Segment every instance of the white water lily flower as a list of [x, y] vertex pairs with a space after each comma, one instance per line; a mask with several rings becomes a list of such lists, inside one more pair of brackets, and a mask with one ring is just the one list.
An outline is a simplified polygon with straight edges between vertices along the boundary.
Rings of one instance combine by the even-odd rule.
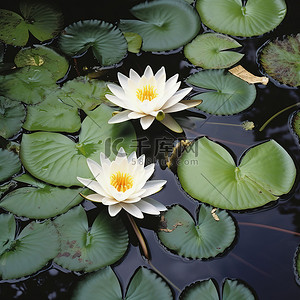
[[108, 206], [108, 211], [111, 216], [117, 215], [123, 209], [135, 217], [139, 218], [143, 218], [143, 213], [158, 215], [162, 211], [166, 210], [166, 207], [157, 201], [146, 197], [160, 191], [167, 180], [155, 180], [147, 181], [154, 172], [154, 163], [144, 167], [145, 161], [145, 156], [143, 155], [137, 158], [135, 151], [127, 158], [126, 153], [121, 147], [115, 160], [111, 162], [102, 152], [100, 155], [101, 166], [96, 162], [88, 158], [87, 161], [88, 166], [96, 180], [87, 179], [79, 177], [76, 178], [84, 185], [96, 193], [84, 197], [88, 199]]
[[123, 122], [132, 119], [136, 119], [140, 118], [140, 122], [143, 129], [147, 129], [154, 122], [155, 118], [170, 129], [176, 132], [182, 132], [182, 128], [170, 115], [170, 113], [181, 111], [199, 104], [203, 101], [199, 100], [182, 100], [193, 88], [186, 88], [179, 90], [180, 82], [177, 82], [178, 78], [178, 73], [166, 81], [166, 74], [164, 66], [154, 75], [150, 66], [147, 66], [142, 77], [139, 76], [135, 71], [131, 69], [129, 74], [129, 78], [118, 72], [118, 78], [121, 86], [114, 84], [107, 84], [113, 95], [106, 94], [106, 98], [112, 102], [112, 103], [125, 109], [125, 110], [113, 116], [109, 121], [110, 124]]

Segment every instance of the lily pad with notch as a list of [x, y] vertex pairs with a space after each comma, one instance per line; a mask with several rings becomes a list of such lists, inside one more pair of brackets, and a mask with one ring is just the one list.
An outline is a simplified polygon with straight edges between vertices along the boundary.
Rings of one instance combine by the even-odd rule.
[[17, 181], [29, 184], [32, 186], [18, 188], [7, 194], [0, 202], [0, 207], [5, 209], [8, 211], [13, 213], [18, 216], [22, 216], [33, 219], [43, 219], [52, 217], [64, 213], [74, 206], [80, 203], [84, 199], [79, 195], [83, 192], [82, 188], [73, 189], [56, 187], [48, 185], [33, 178], [29, 174], [24, 174], [13, 179]]
[[121, 31], [116, 27], [109, 23], [97, 20], [85, 20], [72, 24], [65, 28], [62, 35], [60, 36], [59, 43], [61, 50], [66, 54], [70, 56], [78, 56], [83, 54], [90, 48], [91, 48], [96, 59], [104, 66], [109, 66], [120, 62], [125, 56], [127, 52], [127, 42]]
[[262, 47], [260, 55], [260, 62], [265, 72], [271, 77], [277, 81], [283, 84], [294, 87], [300, 86], [300, 32], [295, 36], [286, 36], [281, 40], [277, 38], [273, 41], [267, 43]]
[[[180, 162], [177, 169], [179, 180], [184, 190], [194, 198], [202, 202], [207, 203], [215, 207], [232, 210], [244, 210], [259, 207], [278, 199], [281, 195], [286, 194], [291, 190], [294, 184], [296, 175], [296, 169], [293, 160], [285, 150], [276, 141], [272, 140], [259, 144], [245, 152], [237, 166], [232, 157], [228, 151], [220, 145], [211, 141], [205, 137], [202, 137], [189, 146], [180, 158]], [[193, 161], [193, 164], [185, 164], [184, 161]]]
[[63, 23], [63, 16], [61, 11], [56, 8], [53, 4], [46, 1], [28, 0], [22, 0], [19, 5], [22, 16], [12, 11], [0, 9], [0, 38], [4, 43], [16, 46], [25, 46], [29, 38], [29, 30], [38, 40], [43, 41], [54, 38], [59, 32]]
[[128, 234], [126, 228], [119, 217], [111, 218], [105, 210], [102, 210], [96, 218], [90, 228], [89, 227], [87, 216], [82, 206], [77, 206], [66, 213], [56, 218], [54, 222], [57, 229], [61, 246], [58, 254], [54, 260], [56, 263], [69, 270], [74, 271], [80, 271], [91, 272], [112, 264], [118, 261], [126, 252], [128, 245]]
[[243, 283], [240, 281], [227, 278], [223, 283], [222, 292], [222, 296], [220, 299], [216, 284], [211, 279], [207, 280], [201, 281], [196, 282], [189, 286], [184, 289], [179, 298], [181, 300], [207, 299], [216, 300], [222, 299], [223, 300], [231, 300], [235, 299], [242, 300], [255, 300], [255, 297], [251, 290]]
[[240, 47], [243, 46], [233, 39], [227, 36], [216, 33], [205, 33], [207, 34], [198, 35], [191, 43], [187, 44], [184, 48], [184, 54], [187, 59], [195, 66], [199, 66], [205, 69], [220, 69], [227, 68], [233, 65], [239, 61], [245, 55], [234, 51], [224, 51], [226, 50]]
[[223, 210], [212, 210], [212, 207], [202, 204], [200, 208], [198, 219], [196, 225], [192, 217], [185, 209], [178, 205], [172, 207], [162, 214], [160, 226], [158, 230], [158, 236], [163, 245], [177, 254], [188, 258], [197, 259], [209, 258], [214, 257], [224, 252], [233, 242], [235, 237], [236, 231], [234, 222], [227, 212]]
[[248, 37], [261, 35], [274, 29], [281, 23], [285, 16], [287, 9], [286, 4], [284, 0], [248, 0], [245, 5], [242, 0], [197, 0], [196, 4], [196, 8], [200, 16], [203, 23], [211, 29], [217, 32], [237, 36]]
[[107, 124], [114, 110], [103, 104], [93, 111], [87, 112], [88, 114], [82, 123], [78, 144], [66, 136], [58, 133], [46, 132], [39, 132], [28, 134], [23, 134], [22, 138], [20, 156], [25, 169], [35, 177], [48, 183], [56, 185], [69, 187], [73, 185], [81, 185], [77, 179], [77, 175], [84, 178], [93, 178], [86, 161], [87, 157], [99, 162], [101, 151], [111, 158], [116, 155], [119, 148], [123, 147], [128, 154], [134, 151], [136, 146], [136, 136], [132, 124], [128, 122], [119, 124]]
[[193, 39], [198, 33], [200, 29], [200, 20], [199, 16], [193, 7], [184, 1], [178, 0], [157, 0], [155, 1], [142, 3], [135, 6], [131, 9], [131, 13], [140, 20], [120, 20], [120, 27], [123, 32], [134, 32], [140, 35], [143, 39], [142, 50], [147, 51], [163, 51], [176, 49], [184, 45]]
[[4, 149], [0, 149], [0, 182], [2, 182], [10, 177], [20, 171], [21, 167], [21, 164], [18, 155], [11, 151]]
[[125, 297], [122, 297], [122, 292], [120, 284], [115, 274], [111, 268], [108, 267], [93, 274], [91, 274], [77, 286], [73, 295], [72, 300], [81, 300], [86, 299], [87, 292], [90, 300], [95, 300], [99, 299], [99, 294], [107, 300], [123, 300], [121, 299], [132, 300], [138, 299], [149, 300], [157, 299], [164, 300], [171, 300], [173, 299], [171, 290], [164, 280], [154, 272], [144, 267], [139, 267], [131, 279]]
[[0, 214], [0, 276], [4, 279], [14, 279], [30, 275], [33, 273], [38, 271], [46, 265], [48, 261], [52, 259], [57, 255], [59, 248], [59, 244], [56, 230], [52, 222], [48, 220], [42, 223], [31, 221], [15, 238], [16, 230], [16, 223], [12, 214]]
[[250, 84], [239, 78], [224, 70], [203, 70], [192, 75], [187, 78], [186, 82], [198, 88], [207, 89], [208, 91], [196, 95], [191, 98], [193, 100], [204, 100], [201, 104], [196, 107], [201, 110], [214, 115], [230, 115], [238, 113], [246, 109], [252, 105], [256, 97], [256, 89], [254, 85]]
[[4, 97], [0, 96], [0, 136], [1, 136], [7, 139], [11, 137], [17, 133], [21, 128], [26, 114], [25, 109], [22, 103], [15, 101], [9, 99]]

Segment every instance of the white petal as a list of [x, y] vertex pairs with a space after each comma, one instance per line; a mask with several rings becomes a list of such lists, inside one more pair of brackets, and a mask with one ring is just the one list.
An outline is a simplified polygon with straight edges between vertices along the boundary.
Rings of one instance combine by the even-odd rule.
[[102, 203], [105, 205], [109, 205], [107, 206], [118, 204], [119, 202], [115, 199], [107, 197], [105, 197], [102, 199]]
[[202, 103], [202, 100], [183, 100], [178, 103], [181, 103], [188, 106], [188, 108], [190, 108], [198, 105]]
[[155, 199], [146, 197], [147, 198], [143, 198], [143, 200], [151, 204], [157, 208], [155, 209], [158, 209], [160, 211], [166, 211], [167, 209], [163, 204], [156, 200]]
[[100, 160], [102, 168], [104, 168], [110, 166], [111, 162], [105, 155], [105, 154], [101, 152], [100, 155]]
[[129, 78], [133, 80], [134, 81], [139, 82], [140, 78], [140, 77], [137, 72], [136, 72], [132, 69], [130, 69], [129, 74]]
[[101, 195], [106, 196], [106, 193], [98, 182], [93, 180], [83, 178], [79, 177], [77, 177], [78, 182], [79, 181], [88, 188]]
[[117, 106], [119, 106], [123, 108], [126, 108], [127, 110], [127, 106], [125, 102], [121, 99], [113, 95], [107, 94], [104, 96], [111, 102]]
[[127, 77], [121, 73], [119, 71], [117, 75], [118, 77], [118, 81], [119, 79], [120, 84], [124, 90], [126, 92], [128, 88], [128, 77]]
[[122, 100], [126, 99], [124, 91], [121, 87], [117, 85], [112, 83], [113, 84], [107, 84], [107, 86], [114, 95], [118, 98]]
[[132, 164], [136, 164], [137, 158], [136, 152], [134, 150], [128, 157], [128, 163]]
[[146, 181], [151, 177], [154, 172], [155, 164], [153, 163], [149, 165], [144, 168], [145, 172], [144, 178]]
[[141, 197], [136, 197], [134, 198], [125, 199], [124, 201], [121, 202], [124, 203], [136, 203], [140, 201], [141, 199]]
[[102, 196], [98, 194], [93, 194], [89, 195], [83, 197], [87, 199], [88, 199], [88, 200], [96, 202], [100, 202], [101, 203], [104, 197], [105, 196]]
[[122, 206], [118, 204], [114, 205], [112, 205], [108, 206], [108, 211], [110, 215], [110, 216], [114, 217], [115, 216], [119, 213], [122, 208]]
[[137, 112], [130, 112], [128, 116], [130, 119], [136, 119], [141, 118], [145, 116], [145, 114]]
[[162, 189], [163, 185], [165, 185], [167, 181], [165, 180], [154, 180], [146, 182], [144, 186], [143, 187], [146, 191], [142, 195], [143, 198], [153, 194], [156, 193]]
[[135, 217], [138, 218], [142, 219], [144, 217], [142, 212], [141, 211], [136, 205], [132, 204], [120, 203], [119, 205], [129, 213]]
[[175, 132], [179, 133], [183, 132], [183, 130], [179, 124], [168, 114], [165, 114], [165, 118], [162, 120], [160, 122], [171, 130]]
[[186, 88], [182, 89], [177, 92], [170, 98], [166, 101], [162, 108], [162, 110], [164, 110], [174, 105], [184, 98], [192, 89], [193, 88]]
[[159, 82], [163, 81], [165, 82], [166, 75], [165, 68], [163, 67], [161, 67], [157, 72], [155, 75], [156, 81], [160, 81]]
[[156, 117], [151, 116], [147, 115], [149, 116], [146, 116], [140, 119], [140, 122], [143, 129], [145, 130], [150, 127], [150, 126], [153, 122], [155, 118]]
[[164, 113], [172, 113], [184, 110], [188, 108], [188, 106], [179, 102], [180, 103], [177, 103], [174, 105], [168, 108], [163, 110]]
[[111, 118], [108, 122], [110, 124], [118, 123], [126, 121], [130, 119], [128, 116], [131, 111], [127, 110], [125, 110], [123, 111], [118, 113]]
[[144, 213], [155, 215], [159, 215], [160, 213], [160, 211], [154, 206], [146, 201], [145, 201], [142, 200], [135, 204], [135, 206], [136, 206]]
[[98, 163], [91, 159], [87, 158], [87, 163], [90, 170], [96, 180], [98, 181], [99, 177], [102, 175], [102, 169], [101, 167]]
[[150, 66], [148, 65], [145, 70], [144, 72], [144, 76], [148, 79], [149, 79], [154, 76], [153, 73], [153, 72]]

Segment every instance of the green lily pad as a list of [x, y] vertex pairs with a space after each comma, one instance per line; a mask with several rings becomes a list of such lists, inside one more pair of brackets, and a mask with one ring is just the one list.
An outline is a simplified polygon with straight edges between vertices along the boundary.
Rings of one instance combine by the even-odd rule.
[[24, 182], [23, 176], [25, 178], [25, 182], [31, 184], [31, 187], [23, 187], [12, 191], [3, 198], [0, 203], [0, 207], [19, 216], [23, 216], [34, 219], [43, 219], [52, 217], [67, 211], [72, 207], [80, 203], [83, 199], [79, 193], [82, 193], [82, 188], [76, 189], [54, 187], [38, 181], [34, 179], [28, 174], [25, 174], [15, 179]]
[[197, 0], [196, 4], [196, 8], [200, 15], [202, 22], [207, 26], [215, 31], [231, 35], [238, 36], [248, 37], [261, 35], [272, 30], [280, 24], [284, 18], [287, 10], [285, 0], [248, 0], [245, 5], [241, 0]]
[[200, 259], [214, 257], [223, 252], [231, 245], [235, 237], [236, 232], [234, 222], [227, 212], [217, 210], [212, 212], [212, 206], [201, 205], [196, 226], [192, 217], [185, 209], [178, 205], [175, 205], [163, 214], [163, 218], [158, 232], [158, 236], [162, 244], [179, 255], [195, 259]]
[[180, 183], [186, 192], [194, 198], [202, 202], [204, 202], [216, 207], [233, 210], [240, 210], [253, 208], [262, 206], [271, 201], [278, 199], [278, 197], [289, 192], [294, 185], [296, 174], [296, 170], [295, 165], [292, 159], [288, 154], [278, 143], [273, 140], [257, 145], [246, 152], [237, 167], [232, 157], [227, 150], [218, 144], [203, 137], [194, 142], [181, 156], [177, 171]]
[[286, 85], [296, 87], [300, 85], [300, 35], [299, 33], [295, 36], [286, 36], [281, 40], [277, 39], [264, 45], [262, 49], [260, 57], [260, 61], [266, 73], [274, 79]]
[[19, 51], [15, 57], [14, 61], [17, 67], [34, 66], [42, 67], [48, 70], [52, 75], [55, 81], [61, 78], [68, 72], [69, 64], [67, 60], [52, 49], [41, 45], [35, 45], [34, 48], [24, 48]]
[[16, 46], [25, 46], [29, 37], [28, 29], [39, 41], [44, 41], [52, 38], [56, 36], [60, 30], [63, 23], [63, 15], [54, 5], [46, 1], [27, 0], [20, 2], [20, 10], [23, 16], [23, 17], [14, 12], [2, 9], [0, 9], [0, 38], [4, 43]]
[[140, 20], [120, 20], [120, 27], [123, 32], [134, 32], [140, 35], [143, 39], [142, 50], [147, 51], [163, 51], [176, 49], [184, 45], [193, 39], [198, 33], [200, 29], [200, 20], [199, 16], [193, 7], [184, 1], [178, 0], [157, 0], [155, 1], [147, 2], [136, 5], [131, 9], [131, 13]]
[[61, 242], [60, 250], [54, 261], [58, 264], [67, 269], [73, 271], [83, 271], [90, 272], [112, 264], [119, 260], [126, 252], [128, 244], [128, 234], [126, 229], [122, 222], [118, 217], [112, 219], [103, 209], [99, 214], [93, 223], [90, 229], [85, 211], [80, 205], [72, 209], [67, 213], [58, 217], [54, 222], [59, 234], [60, 244]]
[[9, 178], [16, 173], [20, 171], [21, 168], [21, 164], [18, 155], [12, 152], [5, 149], [0, 149], [0, 182], [1, 182]]
[[30, 134], [23, 134], [20, 153], [22, 162], [27, 171], [37, 178], [51, 184], [64, 186], [81, 185], [77, 179], [77, 175], [84, 178], [92, 178], [92, 175], [87, 165], [86, 159], [90, 158], [100, 163], [100, 152], [105, 153], [109, 157], [114, 157], [120, 147], [123, 147], [128, 154], [134, 151], [136, 146], [136, 136], [133, 126], [129, 122], [117, 124], [107, 124], [114, 110], [103, 104], [96, 109], [88, 113], [82, 124], [78, 143], [73, 142], [71, 139], [62, 134], [49, 132], [38, 132]]
[[163, 279], [150, 270], [146, 269], [144, 266], [137, 269], [130, 282], [125, 296], [123, 299], [121, 288], [118, 279], [110, 267], [108, 267], [88, 276], [84, 281], [80, 282], [75, 291], [72, 300], [82, 300], [86, 299], [86, 295], [89, 295], [89, 300], [99, 300], [99, 295], [106, 300], [120, 300], [124, 299], [129, 300], [134, 300], [138, 299], [149, 300], [157, 299], [164, 300], [169, 300], [173, 299], [171, 290], [163, 280]]
[[65, 97], [62, 97], [62, 101], [70, 106], [74, 107], [79, 108], [85, 111], [88, 110], [93, 110], [97, 106], [102, 103], [107, 103], [109, 102], [105, 96], [107, 94], [111, 94], [111, 92], [107, 86], [107, 83], [103, 81], [90, 79], [87, 77], [81, 76], [69, 81], [68, 81], [63, 85], [62, 89], [65, 93]]
[[191, 100], [203, 100], [202, 104], [196, 106], [201, 110], [211, 114], [220, 115], [230, 115], [238, 113], [246, 109], [252, 105], [256, 97], [256, 89], [254, 85], [248, 83], [224, 70], [204, 70], [192, 75], [187, 78], [188, 83], [197, 87], [208, 89], [208, 91], [192, 97]]
[[243, 46], [233, 39], [227, 36], [215, 33], [205, 33], [207, 34], [198, 35], [191, 43], [187, 44], [184, 48], [184, 54], [187, 59], [195, 66], [199, 66], [205, 69], [220, 69], [227, 68], [233, 65], [239, 61], [245, 55], [240, 53], [232, 51], [223, 51], [230, 49]]
[[128, 51], [134, 53], [139, 53], [142, 45], [142, 38], [139, 34], [132, 32], [123, 32], [124, 37], [125, 37], [128, 44]]
[[7, 75], [0, 76], [0, 94], [6, 97], [17, 101], [21, 101], [27, 104], [35, 104], [40, 102], [44, 100], [46, 96], [49, 92], [48, 89], [52, 89], [56, 87], [56, 82], [51, 74], [48, 70], [34, 66], [30, 66], [19, 69]]
[[217, 288], [213, 281], [210, 278], [209, 280], [199, 281], [189, 286], [184, 290], [180, 296], [180, 300], [192, 300], [199, 299], [220, 300], [218, 299], [227, 300], [232, 300], [236, 299], [241, 300], [255, 300], [255, 296], [253, 294], [251, 290], [242, 283], [237, 280], [227, 279], [224, 281], [223, 288], [222, 296], [220, 299], [218, 293]]
[[58, 254], [59, 244], [57, 236], [57, 232], [51, 221], [47, 221], [43, 223], [31, 222], [14, 238], [16, 227], [13, 215], [7, 214], [0, 214], [0, 237], [1, 235], [0, 244], [0, 276], [4, 279], [14, 279], [29, 275], [38, 271], [47, 264], [48, 261], [52, 259]]
[[295, 278], [299, 286], [300, 284], [300, 246], [298, 246], [294, 257], [294, 268]]
[[25, 118], [25, 110], [24, 106], [20, 102], [14, 101], [11, 100], [4, 97], [0, 96], [0, 136], [1, 136], [7, 139], [8, 138], [12, 137], [14, 135], [21, 129], [23, 122]]
[[298, 142], [300, 142], [300, 110], [298, 110], [293, 113], [290, 120], [290, 127], [293, 132], [297, 137], [298, 138]]
[[59, 43], [61, 50], [66, 54], [70, 56], [81, 55], [90, 48], [91, 48], [96, 59], [104, 66], [112, 65], [118, 63], [123, 59], [127, 52], [127, 43], [122, 33], [118, 28], [107, 22], [96, 20], [87, 20], [83, 21], [80, 21], [65, 28], [60, 38]]
[[68, 105], [63, 103], [61, 99], [65, 97], [65, 93], [58, 87], [47, 95], [44, 101], [36, 105], [28, 106], [26, 120], [22, 127], [27, 130], [34, 131], [41, 130], [46, 131], [69, 132], [75, 132], [79, 130], [81, 125], [81, 120], [77, 109]]

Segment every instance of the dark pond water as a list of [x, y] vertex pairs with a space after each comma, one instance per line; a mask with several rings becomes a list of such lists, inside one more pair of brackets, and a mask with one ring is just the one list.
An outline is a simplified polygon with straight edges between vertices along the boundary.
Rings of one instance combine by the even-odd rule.
[[[238, 278], [250, 286], [258, 298], [263, 300], [300, 299], [300, 287], [295, 280], [294, 267], [294, 256], [300, 241], [299, 236], [269, 229], [250, 226], [242, 223], [264, 224], [293, 231], [300, 232], [300, 188], [297, 180], [293, 193], [262, 208], [241, 213], [231, 212], [238, 226], [238, 234], [233, 246], [221, 256], [214, 259], [202, 261], [185, 259], [171, 253], [161, 246], [153, 229], [156, 225], [151, 216], [138, 223], [141, 227], [149, 246], [153, 264], [170, 280], [181, 289], [195, 281], [212, 278], [221, 285], [224, 278]], [[297, 140], [290, 131], [288, 124], [292, 110], [282, 114], [269, 124], [263, 132], [258, 132], [258, 128], [272, 115], [282, 109], [299, 101], [299, 89], [291, 89], [270, 81], [267, 87], [257, 84], [257, 97], [254, 105], [245, 111], [233, 116], [211, 116], [207, 114], [207, 123], [193, 118], [196, 126], [192, 129], [185, 129], [185, 135], [189, 140], [204, 135], [225, 145], [233, 154], [237, 161], [246, 149], [262, 141], [273, 138], [286, 149], [298, 165], [300, 160], [300, 147]], [[76, 284], [86, 276], [82, 274], [70, 272], [54, 264], [50, 264], [37, 274], [25, 279], [0, 283], [0, 298], [4, 300], [15, 299], [70, 299]], [[162, 54], [142, 53], [141, 55], [129, 54], [120, 67], [108, 70], [101, 79], [115, 81], [117, 72], [128, 74], [130, 67], [142, 73], [148, 63], [156, 71], [162, 66], [166, 66], [167, 78], [178, 72], [182, 81], [189, 75], [195, 71], [185, 59], [181, 49], [175, 53]], [[98, 19], [116, 23], [119, 19], [129, 17], [128, 8], [139, 1], [84, 1], [68, 5], [64, 2], [61, 6], [64, 13], [66, 26], [76, 21], [86, 19]], [[272, 32], [256, 38], [238, 39], [243, 46], [241, 52], [246, 54], [240, 63], [253, 74], [259, 75], [259, 67], [256, 61], [258, 48], [271, 38], [299, 33], [299, 0], [287, 0], [288, 13], [281, 25]], [[165, 179], [169, 182], [162, 191], [153, 197], [166, 205], [181, 204], [195, 216], [199, 203], [188, 197], [181, 188], [178, 180], [170, 170], [166, 169], [157, 162], [154, 179]], [[131, 243], [126, 256], [112, 268], [118, 276], [124, 291], [135, 269], [141, 265], [149, 266], [140, 253], [135, 236], [131, 233]], [[209, 122], [240, 124], [245, 120], [252, 120], [256, 126], [254, 131], [244, 131], [239, 127], [233, 126], [209, 124]], [[156, 126], [145, 132], [139, 132], [140, 138], [146, 134], [149, 138], [159, 131], [159, 138], [178, 138]], [[88, 55], [78, 60], [79, 68], [83, 66], [91, 67], [98, 63]], [[92, 220], [98, 212], [93, 204], [85, 202], [85, 207], [89, 212], [89, 216]], [[2, 8], [12, 9], [16, 4], [13, 3], [1, 4]], [[71, 69], [70, 78], [77, 75]], [[13, 52], [14, 48], [9, 48], [7, 58], [9, 61], [9, 51]], [[173, 288], [175, 299], [178, 292]], [[150, 149], [141, 149], [148, 153]], [[19, 222], [22, 227], [22, 222], [20, 218]]]

